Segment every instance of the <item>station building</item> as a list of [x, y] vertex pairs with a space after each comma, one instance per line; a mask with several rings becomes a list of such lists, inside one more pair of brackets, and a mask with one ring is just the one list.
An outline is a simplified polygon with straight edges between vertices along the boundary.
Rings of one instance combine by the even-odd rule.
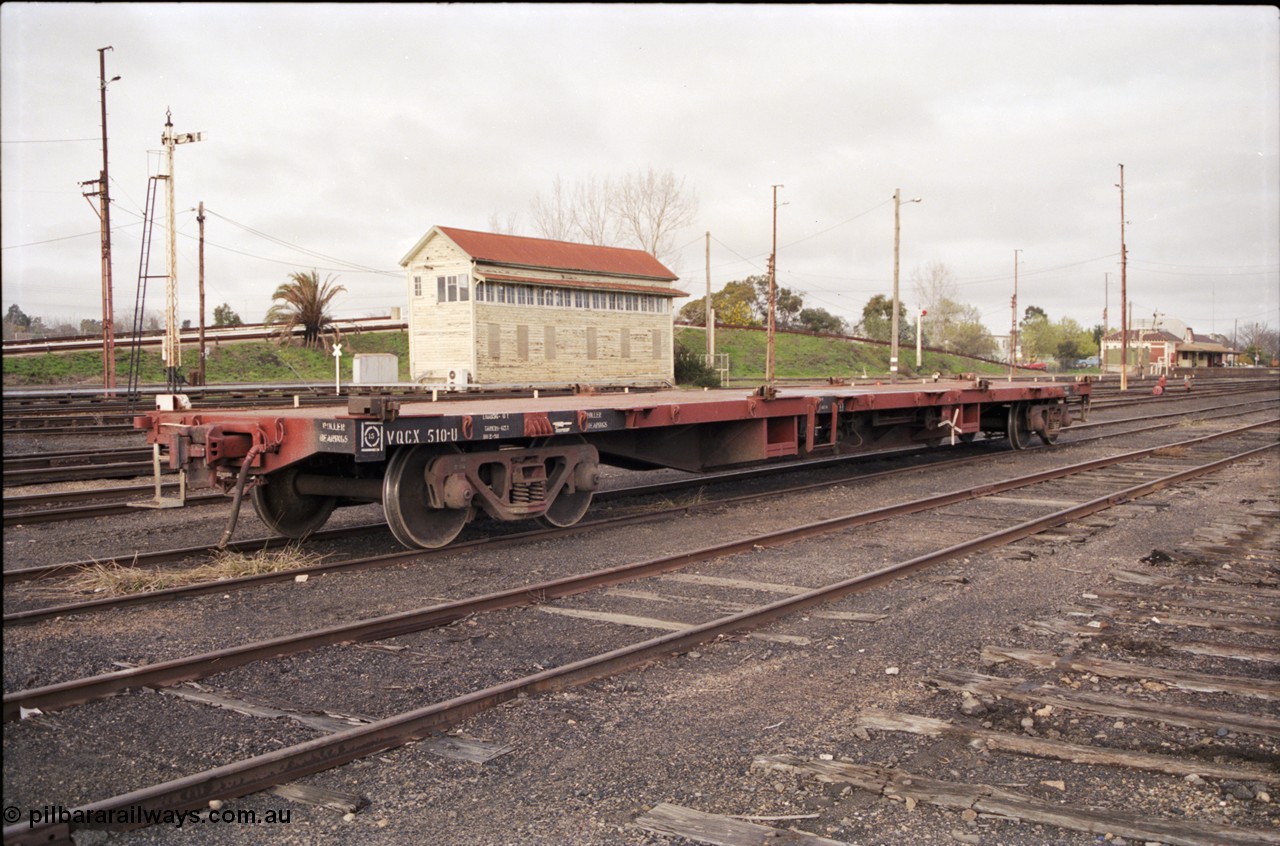
[[[1221, 338], [1197, 334], [1188, 326], [1181, 337], [1168, 331], [1140, 328], [1130, 329], [1128, 339], [1129, 368], [1132, 372], [1152, 375], [1182, 369], [1234, 366], [1240, 353], [1226, 345]], [[1115, 331], [1103, 336], [1102, 345], [1103, 372], [1119, 372], [1124, 339], [1123, 331]]]
[[673, 338], [674, 298], [687, 295], [672, 286], [677, 277], [653, 256], [639, 250], [597, 246], [436, 226], [427, 232], [400, 261], [407, 274], [410, 372], [414, 381], [454, 385], [512, 386], [586, 384], [658, 385], [674, 382]]

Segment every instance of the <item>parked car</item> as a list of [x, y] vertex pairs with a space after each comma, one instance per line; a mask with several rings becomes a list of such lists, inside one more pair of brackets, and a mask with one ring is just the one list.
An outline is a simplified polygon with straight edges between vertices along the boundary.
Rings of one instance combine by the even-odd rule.
[[1045, 362], [1036, 361], [1023, 366], [1028, 369], [1039, 370], [1046, 370], [1049, 368]]

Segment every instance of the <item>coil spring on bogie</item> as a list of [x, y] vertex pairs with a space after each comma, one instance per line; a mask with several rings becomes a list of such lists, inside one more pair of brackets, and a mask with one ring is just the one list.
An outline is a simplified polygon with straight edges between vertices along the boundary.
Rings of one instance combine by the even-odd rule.
[[512, 504], [526, 504], [542, 502], [546, 500], [546, 484], [545, 480], [533, 481], [535, 482], [515, 483], [511, 487], [510, 500]]

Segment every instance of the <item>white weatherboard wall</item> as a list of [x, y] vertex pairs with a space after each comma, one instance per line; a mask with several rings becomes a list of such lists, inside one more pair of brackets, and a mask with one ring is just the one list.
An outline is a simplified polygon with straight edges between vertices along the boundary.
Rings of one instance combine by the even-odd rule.
[[474, 347], [472, 301], [438, 302], [438, 279], [463, 275], [467, 277], [469, 295], [474, 289], [471, 258], [446, 238], [436, 237], [430, 239], [408, 264], [407, 279], [408, 283], [410, 374], [412, 380], [444, 382], [449, 370], [458, 368], [474, 371], [473, 352]]
[[402, 262], [408, 276], [410, 375], [414, 381], [446, 384], [450, 372], [466, 371], [475, 385], [521, 385], [591, 383], [646, 385], [674, 382], [673, 325], [675, 307], [670, 284], [659, 280], [539, 267], [496, 265], [475, 260], [450, 239], [437, 232], [426, 237], [419, 248]]

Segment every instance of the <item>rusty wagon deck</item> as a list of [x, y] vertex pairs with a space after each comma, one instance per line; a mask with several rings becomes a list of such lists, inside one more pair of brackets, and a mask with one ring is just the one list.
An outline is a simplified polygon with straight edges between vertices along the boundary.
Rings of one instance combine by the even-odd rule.
[[430, 547], [448, 543], [478, 510], [503, 520], [534, 518], [553, 525], [571, 525], [589, 508], [601, 462], [631, 468], [663, 467], [699, 471], [780, 459], [972, 440], [980, 434], [1006, 438], [1014, 448], [1024, 448], [1033, 434], [1051, 444], [1060, 430], [1087, 413], [1091, 385], [1085, 382], [963, 382], [737, 390], [685, 390], [509, 398], [445, 396], [436, 400], [412, 401], [355, 396], [345, 405], [271, 409], [189, 409], [149, 412], [134, 421], [194, 485], [218, 486], [239, 496], [249, 485], [259, 516], [280, 533], [298, 537], [316, 530], [337, 506], [381, 500], [393, 533], [408, 546]]

